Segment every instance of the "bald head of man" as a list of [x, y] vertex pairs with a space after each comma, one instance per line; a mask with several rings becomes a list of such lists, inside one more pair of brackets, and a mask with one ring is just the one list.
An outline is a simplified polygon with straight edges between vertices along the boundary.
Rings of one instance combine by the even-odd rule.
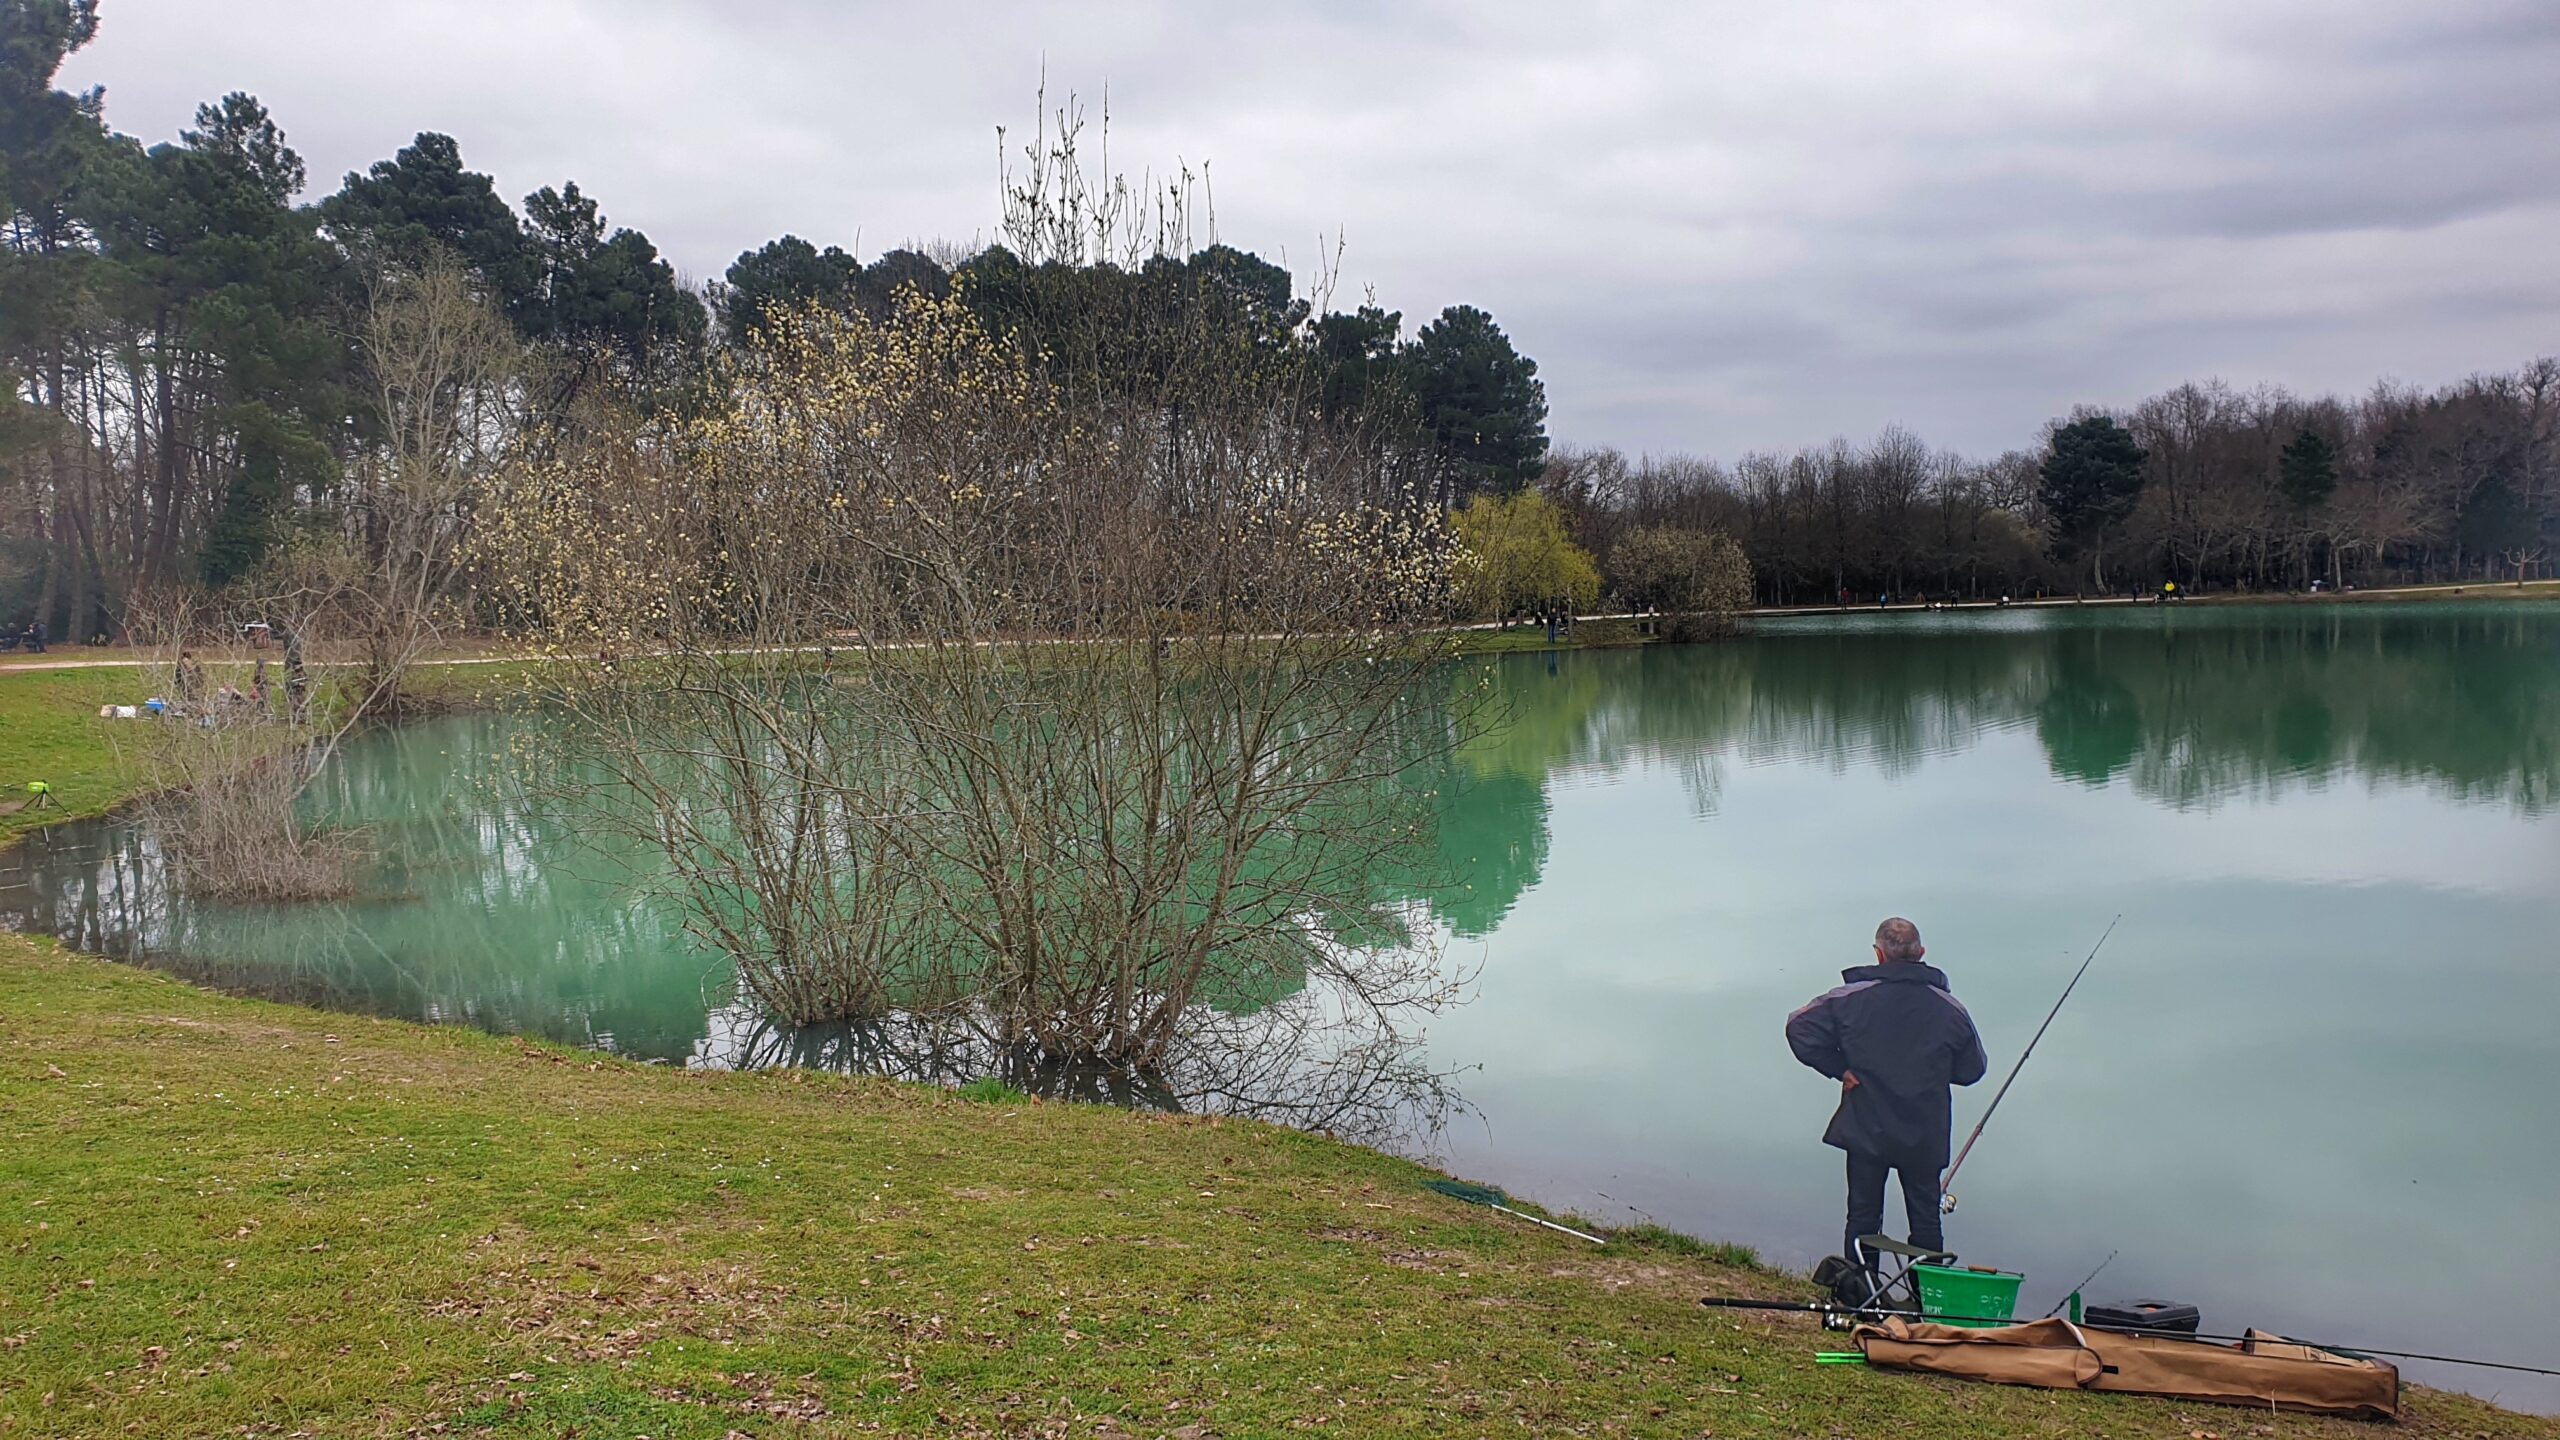
[[1885, 919], [1878, 927], [1875, 935], [1874, 948], [1879, 964], [1920, 960], [1925, 956], [1926, 950], [1917, 927], [1912, 921], [1899, 917]]

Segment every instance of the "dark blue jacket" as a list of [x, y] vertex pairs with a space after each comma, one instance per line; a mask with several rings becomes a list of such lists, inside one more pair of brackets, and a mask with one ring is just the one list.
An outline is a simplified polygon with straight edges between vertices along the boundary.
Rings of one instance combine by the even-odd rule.
[[1988, 1060], [1969, 1014], [1950, 992], [1946, 975], [1922, 961], [1856, 967], [1843, 972], [1844, 983], [1791, 1014], [1785, 1027], [1790, 1048], [1802, 1063], [1833, 1079], [1853, 1072], [1861, 1083], [1845, 1095], [1823, 1138], [1831, 1146], [1909, 1166], [1942, 1168], [1948, 1162], [1951, 1136], [1951, 1085], [1971, 1085], [1983, 1077]]

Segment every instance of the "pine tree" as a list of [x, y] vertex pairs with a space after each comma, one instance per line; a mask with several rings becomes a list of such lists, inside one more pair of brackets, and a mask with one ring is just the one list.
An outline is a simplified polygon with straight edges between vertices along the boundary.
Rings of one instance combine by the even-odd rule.
[[2143, 490], [2146, 453], [2126, 428], [2102, 413], [2057, 425], [2040, 469], [2039, 498], [2055, 526], [2058, 548], [2068, 554], [2089, 556], [2096, 589], [2105, 591], [2104, 552], [2107, 535], [2131, 513]]
[[1463, 304], [1445, 309], [1405, 350], [1404, 366], [1426, 435], [1441, 461], [1444, 500], [1452, 502], [1482, 492], [1510, 493], [1533, 481], [1543, 468], [1547, 450], [1545, 392], [1534, 361], [1519, 353], [1489, 313]]

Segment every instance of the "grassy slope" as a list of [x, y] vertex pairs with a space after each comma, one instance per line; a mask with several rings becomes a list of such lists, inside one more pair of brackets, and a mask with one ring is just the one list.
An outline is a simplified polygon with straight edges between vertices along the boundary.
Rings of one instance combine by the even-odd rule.
[[[0, 1435], [465, 1433], [696, 1436], [886, 1433], [1229, 1436], [1621, 1433], [1631, 1435], [2369, 1435], [2364, 1428], [2156, 1401], [2006, 1390], [1810, 1363], [1827, 1338], [1795, 1317], [1709, 1316], [1693, 1297], [1786, 1285], [1661, 1247], [1598, 1250], [1420, 1190], [1426, 1171], [1372, 1152], [1255, 1124], [1141, 1116], [1089, 1106], [984, 1105], [928, 1089], [798, 1074], [685, 1074], [509, 1040], [218, 997], [165, 978], [0, 937]], [[2554, 1436], [2560, 1428], [2450, 1395], [2415, 1395], [2415, 1435]]]

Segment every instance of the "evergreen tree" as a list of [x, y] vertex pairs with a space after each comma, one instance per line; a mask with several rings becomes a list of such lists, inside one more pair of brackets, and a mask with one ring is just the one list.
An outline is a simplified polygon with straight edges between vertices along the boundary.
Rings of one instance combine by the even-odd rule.
[[[256, 98], [238, 92], [202, 107], [181, 140], [126, 159], [92, 198], [105, 261], [101, 290], [149, 378], [150, 412], [139, 417], [147, 472], [130, 515], [133, 578], [143, 585], [174, 579], [190, 567], [217, 581], [238, 574], [265, 551], [284, 499], [298, 485], [318, 492], [330, 484], [353, 364], [340, 322], [351, 301], [351, 277], [316, 235], [315, 216], [288, 203], [304, 181], [304, 164]], [[207, 513], [213, 522], [190, 566], [191, 518]]]
[[1427, 439], [1439, 457], [1444, 500], [1453, 502], [1482, 492], [1511, 493], [1537, 478], [1548, 451], [1545, 392], [1534, 361], [1520, 354], [1487, 312], [1463, 304], [1444, 310], [1406, 349], [1403, 364]]
[[2070, 555], [2089, 556], [2097, 590], [2105, 591], [2104, 549], [2108, 534], [2130, 514], [2142, 491], [2146, 453], [2127, 429], [2105, 414], [2090, 415], [2056, 426], [2040, 469], [2039, 498], [2055, 526], [2058, 548]]
[[2281, 450], [2279, 461], [2279, 488], [2285, 499], [2297, 512], [2308, 513], [2327, 504], [2338, 483], [2335, 446], [2319, 432], [2305, 428]]
[[902, 248], [887, 252], [862, 269], [855, 287], [857, 302], [867, 314], [885, 316], [895, 304], [900, 289], [911, 286], [929, 299], [938, 299], [950, 293], [951, 277], [937, 261], [917, 251]]
[[643, 233], [626, 228], [610, 230], [596, 203], [571, 182], [557, 190], [548, 186], [526, 198], [525, 215], [533, 256], [533, 292], [518, 320], [528, 339], [556, 344], [585, 360], [599, 354], [610, 356], [632, 374], [645, 374], [663, 362], [680, 362], [697, 352], [708, 325], [701, 302], [679, 284], [673, 270]]
[[739, 256], [728, 268], [717, 300], [725, 336], [732, 343], [744, 343], [778, 314], [793, 312], [813, 303], [840, 310], [851, 308], [862, 272], [860, 262], [839, 247], [829, 246], [823, 252], [796, 235], [786, 235]]
[[1310, 331], [1310, 353], [1316, 372], [1317, 400], [1322, 413], [1330, 420], [1375, 413], [1388, 406], [1409, 406], [1398, 344], [1402, 315], [1365, 304], [1352, 313], [1329, 313], [1315, 320]]
[[440, 133], [422, 132], [393, 158], [377, 162], [362, 174], [348, 173], [339, 191], [320, 204], [320, 217], [329, 236], [372, 269], [394, 267], [414, 272], [426, 264], [431, 251], [438, 247], [458, 258], [502, 308], [519, 318], [536, 293], [534, 257], [517, 215], [497, 193], [489, 176], [464, 169], [456, 141]]
[[1249, 252], [1219, 243], [1192, 254], [1176, 273], [1184, 289], [1181, 302], [1195, 307], [1198, 320], [1246, 341], [1258, 349], [1273, 356], [1294, 343], [1309, 314], [1310, 305], [1296, 294], [1290, 272]]
[[61, 348], [86, 288], [89, 237], [75, 201], [103, 146], [102, 91], [73, 95], [52, 88], [60, 64], [96, 34], [95, 0], [0, 0], [0, 366], [49, 386], [48, 406], [59, 406]]
[[80, 519], [70, 440], [77, 430], [71, 389], [95, 271], [91, 236], [81, 214], [81, 192], [106, 148], [100, 90], [71, 95], [53, 87], [61, 62], [95, 36], [96, 0], [0, 0], [0, 482], [27, 479], [29, 535], [0, 537], [0, 623], [15, 624], [31, 617], [86, 634], [87, 615], [61, 624], [67, 566], [58, 561]]

